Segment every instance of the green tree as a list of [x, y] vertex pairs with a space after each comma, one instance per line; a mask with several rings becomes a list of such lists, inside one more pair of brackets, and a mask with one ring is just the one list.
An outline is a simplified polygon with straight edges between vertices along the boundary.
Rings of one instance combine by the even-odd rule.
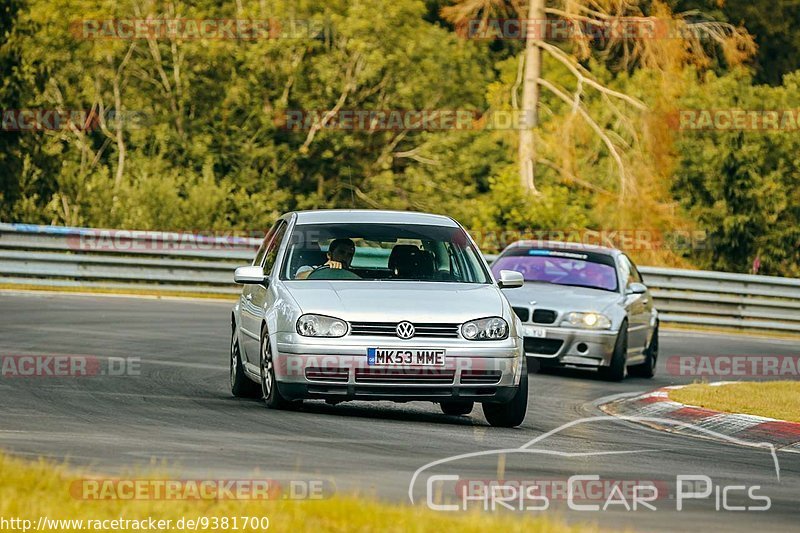
[[[18, 109], [22, 98], [21, 75], [19, 71], [21, 64], [20, 52], [14, 37], [19, 12], [22, 6], [21, 0], [1, 0], [0, 5], [0, 72], [2, 76], [0, 83], [0, 110], [9, 110]], [[10, 207], [19, 198], [19, 184], [18, 179], [22, 167], [18, 152], [19, 134], [0, 131], [0, 218], [10, 218]]]
[[[786, 114], [776, 130], [709, 130], [683, 132], [677, 146], [680, 156], [680, 165], [676, 170], [673, 191], [691, 218], [696, 219], [709, 235], [708, 248], [695, 253], [694, 258], [700, 267], [735, 272], [748, 272], [757, 256], [763, 264], [759, 273], [776, 275], [797, 276], [800, 271], [800, 172], [800, 143], [796, 135], [798, 126], [791, 115]], [[773, 111], [796, 109], [800, 102], [800, 72], [787, 76], [782, 87], [753, 86], [749, 75], [740, 71], [722, 77], [710, 76], [703, 85], [696, 86], [684, 99], [685, 109], [739, 109]]]

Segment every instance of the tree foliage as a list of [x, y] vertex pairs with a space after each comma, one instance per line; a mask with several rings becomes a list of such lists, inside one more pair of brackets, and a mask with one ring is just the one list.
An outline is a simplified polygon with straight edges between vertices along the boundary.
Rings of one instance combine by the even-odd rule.
[[[346, 207], [424, 210], [450, 214], [477, 231], [600, 229], [708, 230], [709, 249], [632, 253], [639, 261], [747, 271], [758, 256], [766, 273], [798, 275], [798, 189], [796, 132], [689, 132], [673, 129], [671, 120], [679, 109], [797, 108], [799, 74], [791, 74], [775, 87], [759, 87], [745, 70], [733, 68], [716, 44], [704, 49], [706, 61], [686, 61], [686, 50], [672, 41], [654, 43], [647, 55], [626, 63], [624, 47], [583, 55], [564, 46], [571, 59], [546, 54], [542, 67], [551, 90], [542, 92], [537, 142], [537, 198], [521, 192], [516, 171], [517, 132], [513, 129], [433, 130], [398, 129], [344, 130], [315, 124], [300, 131], [286, 127], [287, 113], [293, 110], [331, 111], [338, 110], [469, 110], [479, 114], [513, 110], [523, 42], [465, 40], [440, 14], [451, 2], [440, 0], [313, 1], [159, 2], [152, 0], [4, 0], [0, 7], [0, 109], [87, 110], [99, 118], [96, 128], [0, 133], [0, 220], [140, 229], [255, 230], [267, 227], [278, 213], [294, 209]], [[85, 39], [76, 37], [72, 22], [89, 19], [264, 19], [313, 22], [313, 31], [290, 38], [251, 40], [209, 39]], [[643, 102], [648, 110], [635, 112], [603, 91], [589, 90], [574, 68], [611, 90]], [[625, 201], [619, 202], [619, 164], [584, 112], [620, 152], [629, 186]], [[751, 22], [726, 12], [719, 15], [734, 24]], [[658, 2], [636, 2], [648, 16]], [[693, 8], [688, 2], [669, 2], [675, 11]]]

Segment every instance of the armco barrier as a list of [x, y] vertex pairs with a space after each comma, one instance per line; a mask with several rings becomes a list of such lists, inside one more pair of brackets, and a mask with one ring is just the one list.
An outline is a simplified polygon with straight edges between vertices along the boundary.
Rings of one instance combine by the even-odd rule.
[[[108, 230], [0, 223], [0, 283], [7, 285], [32, 285], [85, 288], [96, 287], [121, 290], [134, 289], [228, 295], [240, 292], [232, 280], [233, 268], [251, 261], [260, 242], [257, 238], [233, 236], [207, 236], [184, 233]], [[655, 298], [662, 322], [743, 329], [759, 329], [800, 333], [800, 280], [783, 278], [663, 268], [641, 267], [641, 271]]]

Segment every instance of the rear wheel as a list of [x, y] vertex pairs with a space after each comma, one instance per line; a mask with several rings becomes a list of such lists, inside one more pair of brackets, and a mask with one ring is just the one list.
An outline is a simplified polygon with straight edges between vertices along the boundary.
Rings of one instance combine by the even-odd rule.
[[444, 414], [454, 416], [463, 416], [471, 413], [474, 407], [474, 401], [446, 401], [440, 403], [440, 408]]
[[528, 380], [527, 363], [523, 356], [522, 374], [519, 385], [516, 392], [510, 401], [503, 403], [483, 403], [483, 413], [490, 425], [497, 427], [515, 427], [521, 425], [525, 418], [527, 410], [528, 396]]
[[650, 343], [645, 351], [646, 359], [643, 364], [630, 367], [628, 372], [633, 376], [647, 378], [649, 379], [655, 377], [658, 356], [659, 344], [659, 328], [656, 324]]
[[297, 401], [293, 402], [288, 400], [282, 396], [278, 388], [275, 373], [275, 368], [274, 361], [270, 344], [266, 329], [264, 329], [261, 336], [260, 363], [260, 372], [261, 390], [266, 406], [272, 409], [290, 409], [298, 406], [303, 402]]
[[609, 366], [600, 368], [599, 372], [602, 378], [609, 381], [613, 381], [617, 382], [621, 381], [625, 378], [627, 369], [626, 364], [628, 341], [627, 321], [622, 323], [615, 345], [611, 361]]
[[232, 333], [230, 353], [230, 381], [231, 391], [234, 397], [251, 398], [258, 398], [261, 394], [261, 389], [258, 384], [247, 377], [244, 370], [237, 336], [235, 330]]

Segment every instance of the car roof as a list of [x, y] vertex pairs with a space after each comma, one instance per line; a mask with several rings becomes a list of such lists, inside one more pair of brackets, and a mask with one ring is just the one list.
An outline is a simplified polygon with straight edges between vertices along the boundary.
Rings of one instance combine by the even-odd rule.
[[502, 251], [505, 252], [517, 248], [539, 249], [550, 250], [564, 250], [590, 252], [612, 256], [616, 256], [622, 254], [622, 250], [597, 245], [589, 243], [580, 243], [563, 241], [537, 240], [520, 240], [509, 245]]
[[432, 225], [450, 227], [458, 227], [457, 223], [450, 217], [439, 215], [406, 211], [343, 209], [328, 210], [298, 211], [293, 213], [297, 216], [296, 223], [301, 225], [312, 224], [345, 223], [361, 222], [366, 223], [402, 224], [411, 224]]

